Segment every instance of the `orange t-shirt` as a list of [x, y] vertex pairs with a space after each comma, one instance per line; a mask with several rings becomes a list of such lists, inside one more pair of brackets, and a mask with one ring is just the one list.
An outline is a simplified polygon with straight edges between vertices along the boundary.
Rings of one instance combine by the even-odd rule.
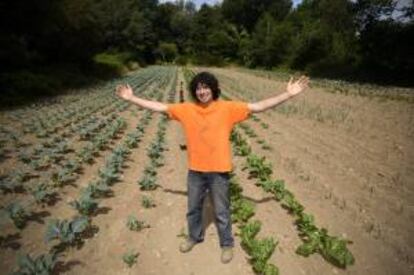
[[191, 170], [206, 172], [227, 172], [232, 170], [231, 157], [230, 136], [233, 126], [237, 123], [246, 119], [250, 113], [247, 103], [242, 102], [215, 100], [205, 107], [195, 103], [168, 104], [167, 112], [170, 118], [179, 121], [183, 126], [187, 141], [187, 147], [189, 166]]

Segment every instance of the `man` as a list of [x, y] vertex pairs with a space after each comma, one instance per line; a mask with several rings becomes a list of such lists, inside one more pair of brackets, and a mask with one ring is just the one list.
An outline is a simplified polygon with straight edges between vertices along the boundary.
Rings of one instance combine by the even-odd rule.
[[145, 108], [158, 112], [166, 113], [172, 119], [179, 121], [182, 125], [186, 134], [189, 169], [187, 178], [188, 192], [188, 208], [187, 217], [189, 238], [180, 244], [180, 251], [184, 253], [190, 251], [194, 245], [203, 241], [204, 233], [202, 226], [202, 205], [208, 189], [211, 194], [220, 243], [222, 249], [221, 260], [224, 264], [230, 262], [233, 256], [232, 249], [234, 245], [231, 226], [229, 192], [229, 173], [232, 169], [231, 160], [230, 133], [234, 125], [248, 118], [250, 113], [261, 112], [273, 107], [302, 92], [308, 87], [309, 78], [303, 76], [294, 82], [292, 77], [288, 83], [286, 92], [255, 103], [251, 103], [219, 100], [220, 90], [216, 77], [209, 72], [202, 72], [194, 76], [189, 86], [191, 95], [195, 103], [166, 104], [135, 97], [130, 85], [122, 85], [117, 87], [117, 95], [122, 98]]

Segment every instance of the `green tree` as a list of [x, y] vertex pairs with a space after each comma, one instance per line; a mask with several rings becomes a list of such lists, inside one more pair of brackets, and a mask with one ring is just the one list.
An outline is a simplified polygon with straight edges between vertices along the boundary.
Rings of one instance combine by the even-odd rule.
[[291, 42], [291, 38], [293, 35], [293, 31], [289, 22], [283, 22], [277, 23], [275, 19], [268, 13], [266, 13], [258, 22], [253, 33], [249, 47], [251, 55], [250, 63], [245, 64], [251, 66], [263, 66], [270, 69], [271, 67], [281, 65], [287, 57]]
[[351, 2], [346, 0], [305, 0], [292, 14], [289, 19], [293, 24], [295, 28], [294, 32], [298, 34], [292, 38], [292, 49], [287, 63], [295, 69], [305, 70], [314, 74], [331, 74], [333, 75], [352, 71], [358, 62], [357, 49], [358, 49], [353, 7]]
[[406, 85], [412, 85], [412, 72], [414, 69], [414, 55], [409, 37], [414, 37], [414, 23], [412, 15], [413, 3], [403, 7], [399, 18], [395, 19], [392, 15], [395, 10], [397, 5], [397, 1], [385, 0], [360, 0], [355, 3], [354, 7], [356, 14], [356, 20], [358, 24], [359, 43], [361, 60], [359, 68], [359, 73], [364, 79], [378, 81], [387, 83], [396, 82]]
[[189, 45], [192, 51], [191, 54], [199, 60], [212, 57], [209, 47], [212, 42], [208, 40], [209, 35], [215, 31], [220, 29], [223, 22], [221, 15], [220, 9], [217, 7], [211, 7], [205, 4], [203, 4], [198, 12], [194, 16], [192, 21], [191, 36], [191, 42]]
[[192, 15], [186, 13], [182, 11], [175, 13], [171, 20], [171, 29], [173, 40], [177, 46], [178, 50], [180, 54], [186, 54], [191, 51], [189, 49], [191, 35], [192, 25]]
[[179, 6], [172, 3], [167, 2], [167, 3], [160, 4], [157, 8], [157, 12], [155, 18], [155, 23], [156, 21], [155, 27], [158, 37], [164, 41], [173, 41], [174, 39], [172, 27], [172, 20], [176, 15], [177, 13], [181, 11]]
[[124, 49], [133, 51], [138, 58], [142, 61], [150, 63], [154, 61], [153, 51], [156, 47], [157, 41], [157, 37], [154, 31], [152, 22], [147, 18], [145, 17], [144, 12], [134, 11], [131, 17], [128, 25], [122, 33], [124, 35], [128, 48]]
[[224, 0], [222, 4], [222, 11], [225, 19], [241, 28], [246, 29], [249, 33], [253, 32], [257, 22], [262, 16], [266, 12], [270, 13], [273, 18], [277, 21], [281, 21], [287, 16], [291, 9], [292, 5], [292, 0]]
[[123, 32], [128, 26], [130, 22], [131, 15], [131, 11], [135, 9], [132, 0], [121, 0], [115, 1], [107, 0], [103, 0], [96, 3], [97, 17], [103, 37], [103, 44], [102, 46], [106, 49], [115, 49], [119, 47], [119, 45], [123, 45], [127, 44], [126, 38]]
[[177, 46], [173, 43], [167, 43], [163, 42], [165, 43], [160, 43], [160, 44], [156, 51], [161, 57], [163, 62], [172, 62], [176, 58], [178, 53]]

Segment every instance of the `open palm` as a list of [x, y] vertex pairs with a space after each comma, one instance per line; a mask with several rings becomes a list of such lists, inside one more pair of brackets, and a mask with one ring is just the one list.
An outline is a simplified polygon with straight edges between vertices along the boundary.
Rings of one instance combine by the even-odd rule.
[[116, 89], [116, 95], [126, 100], [132, 98], [133, 94], [132, 88], [127, 84], [128, 85], [118, 85]]
[[305, 76], [301, 76], [297, 81], [293, 81], [293, 77], [291, 77], [289, 81], [287, 86], [287, 90], [290, 94], [294, 95], [298, 94], [302, 92], [307, 88], [308, 88], [309, 78]]

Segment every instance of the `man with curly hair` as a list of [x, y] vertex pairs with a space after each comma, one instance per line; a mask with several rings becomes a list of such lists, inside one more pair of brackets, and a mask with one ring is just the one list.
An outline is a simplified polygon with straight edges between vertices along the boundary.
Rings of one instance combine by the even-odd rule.
[[287, 86], [286, 92], [255, 103], [219, 100], [221, 92], [218, 81], [214, 75], [208, 72], [201, 72], [194, 76], [189, 86], [191, 95], [194, 101], [175, 104], [167, 104], [155, 101], [151, 101], [136, 97], [129, 85], [121, 85], [117, 87], [117, 95], [122, 98], [144, 108], [167, 114], [170, 118], [179, 121], [183, 126], [186, 138], [189, 169], [187, 178], [188, 196], [188, 208], [187, 217], [189, 237], [179, 246], [182, 253], [188, 252], [198, 243], [204, 241], [204, 231], [202, 227], [202, 207], [207, 191], [211, 194], [221, 249], [221, 261], [226, 264], [232, 260], [234, 243], [230, 214], [229, 183], [229, 174], [232, 169], [231, 156], [230, 135], [234, 125], [248, 118], [250, 113], [262, 112], [275, 106], [304, 91], [308, 86], [309, 78], [304, 76], [295, 81], [291, 78]]

